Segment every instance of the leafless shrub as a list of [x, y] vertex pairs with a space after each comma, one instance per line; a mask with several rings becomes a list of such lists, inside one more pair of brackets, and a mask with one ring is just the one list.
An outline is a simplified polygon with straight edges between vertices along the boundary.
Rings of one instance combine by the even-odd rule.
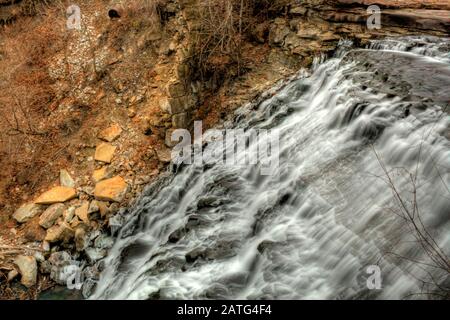
[[271, 12], [280, 10], [286, 7], [289, 1], [285, 0], [268, 1], [262, 0], [253, 1], [249, 0], [232, 0], [228, 1], [216, 0], [200, 0], [198, 7], [199, 20], [196, 28], [192, 31], [194, 38], [194, 48], [192, 56], [194, 71], [203, 79], [212, 79], [213, 83], [227, 78], [241, 75], [245, 71], [247, 62], [243, 56], [243, 45], [244, 41], [250, 34], [257, 24], [267, 20]]
[[[392, 194], [394, 202], [394, 208], [388, 211], [396, 215], [407, 229], [417, 244], [417, 248], [423, 253], [424, 258], [419, 259], [410, 255], [401, 253], [395, 247], [384, 254], [411, 263], [425, 273], [427, 277], [422, 277], [415, 274], [410, 274], [421, 283], [421, 292], [408, 295], [406, 298], [414, 296], [436, 297], [442, 299], [450, 299], [450, 289], [448, 281], [450, 278], [450, 260], [447, 254], [439, 245], [436, 239], [436, 235], [424, 224], [422, 212], [419, 208], [418, 187], [418, 172], [420, 160], [422, 154], [423, 140], [419, 146], [419, 154], [416, 167], [414, 172], [402, 167], [389, 170], [382, 159], [373, 146], [373, 151], [382, 170], [383, 175], [379, 177], [385, 182]], [[405, 193], [400, 190], [396, 183], [396, 177], [401, 176], [407, 179], [410, 190], [410, 199]], [[443, 179], [438, 167], [435, 165], [435, 169], [445, 189], [448, 193], [447, 197], [450, 197], [450, 190]], [[426, 269], [430, 268], [435, 271], [434, 275]]]
[[44, 10], [49, 19], [41, 19], [37, 17], [20, 17], [21, 21], [10, 26], [6, 26], [0, 30], [1, 51], [0, 66], [1, 73], [0, 78], [0, 164], [3, 169], [0, 198], [5, 197], [15, 202], [18, 197], [14, 190], [14, 183], [25, 185], [32, 177], [27, 168], [32, 162], [35, 170], [30, 173], [37, 174], [38, 165], [34, 161], [51, 149], [55, 142], [52, 123], [45, 120], [51, 112], [51, 106], [57, 103], [54, 81], [48, 73], [50, 59], [65, 46], [64, 33], [59, 31], [64, 27], [65, 20], [56, 18], [61, 16], [61, 10], [54, 7]]

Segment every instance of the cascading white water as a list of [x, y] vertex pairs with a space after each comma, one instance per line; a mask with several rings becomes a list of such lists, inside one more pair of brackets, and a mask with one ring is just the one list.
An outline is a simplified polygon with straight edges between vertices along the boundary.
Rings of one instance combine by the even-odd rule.
[[441, 41], [441, 39], [431, 36], [423, 37], [412, 36], [399, 39], [392, 38], [383, 40], [373, 40], [368, 47], [368, 49], [385, 50], [406, 51], [426, 56], [429, 56], [444, 62], [450, 63], [450, 45], [448, 41]]
[[[428, 261], [407, 224], [396, 215], [398, 208], [379, 162], [387, 167], [402, 197], [410, 201], [412, 187], [406, 169], [417, 177], [417, 203], [422, 220], [440, 247], [448, 254], [450, 250], [450, 119], [444, 108], [450, 100], [450, 63], [440, 56], [433, 58], [433, 41], [427, 38], [427, 58], [418, 50], [399, 51], [398, 42], [414, 48], [414, 39], [396, 39], [392, 47], [392, 41], [379, 42], [369, 50], [348, 50], [318, 65], [309, 76], [303, 72], [283, 86], [265, 95], [261, 102], [238, 109], [234, 122], [226, 125], [235, 128], [270, 129], [280, 136], [279, 164], [270, 175], [260, 175], [259, 165], [238, 166], [221, 163], [204, 166], [186, 165], [149, 187], [137, 204], [126, 213], [126, 221], [105, 262], [106, 267], [91, 299], [201, 298], [254, 299], [349, 299], [358, 298], [399, 299], [422, 290], [420, 280], [431, 275], [444, 284], [446, 275], [435, 268], [398, 258], [395, 254], [404, 255], [415, 261]], [[382, 289], [368, 290], [366, 267], [377, 264], [381, 269]], [[440, 52], [444, 43], [450, 45], [450, 39], [437, 39], [434, 49]], [[223, 148], [223, 142], [207, 144], [206, 149], [217, 151]]]

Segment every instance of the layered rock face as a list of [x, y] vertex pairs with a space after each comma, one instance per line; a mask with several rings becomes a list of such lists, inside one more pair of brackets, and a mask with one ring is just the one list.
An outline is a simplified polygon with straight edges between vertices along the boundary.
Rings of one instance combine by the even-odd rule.
[[367, 15], [366, 11], [369, 6], [378, 6], [381, 10], [382, 22], [382, 26], [387, 27], [398, 27], [420, 30], [435, 31], [437, 32], [448, 33], [450, 29], [450, 5], [448, 1], [436, 1], [430, 0], [424, 1], [402, 0], [393, 1], [381, 0], [376, 1], [364, 0], [337, 0], [325, 11], [330, 11], [323, 16], [326, 20], [336, 22], [357, 22], [364, 23], [367, 19]]
[[[308, 0], [300, 2], [294, 0], [287, 8], [286, 14], [258, 25], [253, 31], [254, 38], [262, 44], [267, 42], [271, 48], [281, 48], [284, 53], [290, 56], [302, 58], [302, 65], [307, 65], [312, 62], [312, 57], [321, 52], [325, 53], [334, 51], [340, 39], [353, 39], [364, 44], [370, 39], [390, 35], [400, 35], [426, 32], [438, 35], [448, 34], [450, 27], [450, 9], [447, 1], [385, 1], [369, 1], [347, 0], [332, 1], [328, 0]], [[170, 138], [173, 129], [182, 128], [191, 128], [194, 116], [202, 102], [199, 98], [208, 85], [192, 81], [191, 59], [193, 54], [192, 35], [199, 30], [201, 23], [201, 18], [195, 6], [201, 5], [199, 1], [191, 0], [182, 0], [175, 2], [179, 9], [177, 13], [177, 28], [183, 33], [183, 37], [174, 36], [167, 49], [167, 54], [174, 57], [171, 69], [166, 72], [172, 76], [167, 78], [163, 96], [159, 99], [159, 105], [164, 119], [171, 119], [169, 126], [159, 121], [151, 121], [153, 130], [158, 133], [164, 125], [162, 136], [165, 136], [166, 146], [171, 147]], [[367, 26], [367, 21], [370, 15], [367, 10], [370, 5], [378, 5], [381, 10], [381, 28], [369, 30]]]
[[[366, 39], [389, 35], [423, 33], [441, 35], [448, 35], [450, 31], [450, 5], [448, 1], [385, 1], [341, 0], [335, 1], [307, 0], [298, 5], [293, 5], [290, 10], [292, 17], [302, 16], [301, 26], [307, 25], [309, 29], [305, 32], [301, 27], [296, 30], [298, 35], [305, 34], [320, 38], [325, 42], [345, 37], [349, 38]], [[368, 10], [370, 5], [376, 5], [380, 10], [380, 27], [373, 29], [368, 28], [367, 23], [368, 19], [374, 12]], [[318, 34], [321, 29], [323, 34]], [[330, 32], [324, 35], [326, 31]]]
[[377, 5], [387, 8], [405, 9], [425, 9], [446, 10], [450, 10], [450, 3], [446, 0], [390, 0], [335, 0], [337, 1], [332, 1], [338, 5], [350, 6], [349, 5], [359, 6], [364, 5], [364, 6]]

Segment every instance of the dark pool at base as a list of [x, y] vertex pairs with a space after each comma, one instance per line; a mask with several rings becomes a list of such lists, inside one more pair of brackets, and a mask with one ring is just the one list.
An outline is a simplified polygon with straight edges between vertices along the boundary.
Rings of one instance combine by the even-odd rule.
[[39, 294], [38, 299], [39, 300], [83, 300], [83, 297], [81, 291], [77, 290], [70, 290], [66, 287], [60, 286], [56, 286]]

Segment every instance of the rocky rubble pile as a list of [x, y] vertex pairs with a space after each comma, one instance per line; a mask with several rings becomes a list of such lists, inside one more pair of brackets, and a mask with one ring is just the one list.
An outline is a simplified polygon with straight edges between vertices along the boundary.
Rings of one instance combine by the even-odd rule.
[[[11, 281], [20, 274], [22, 284], [28, 288], [36, 284], [38, 271], [44, 275], [48, 274], [57, 283], [64, 285], [68, 284], [69, 277], [73, 275], [69, 266], [75, 266], [81, 268], [76, 272], [83, 272], [82, 276], [87, 286], [84, 290], [87, 296], [102, 266], [94, 264], [105, 256], [108, 250], [113, 244], [113, 240], [108, 234], [111, 227], [117, 227], [117, 223], [120, 219], [120, 205], [125, 203], [125, 199], [131, 190], [129, 185], [123, 177], [114, 174], [117, 168], [112, 164], [117, 147], [113, 142], [122, 134], [122, 128], [115, 123], [98, 134], [99, 142], [96, 149], [95, 158], [97, 168], [92, 173], [91, 180], [93, 187], [89, 185], [83, 185], [66, 170], [61, 168], [59, 185], [54, 187], [38, 196], [35, 200], [22, 206], [16, 210], [13, 217], [20, 225], [35, 220], [38, 225], [32, 237], [35, 244], [39, 244], [40, 250], [31, 255], [21, 255], [15, 258], [14, 262], [16, 269], [10, 271], [7, 281]], [[88, 261], [89, 267], [82, 269], [77, 261]]]

